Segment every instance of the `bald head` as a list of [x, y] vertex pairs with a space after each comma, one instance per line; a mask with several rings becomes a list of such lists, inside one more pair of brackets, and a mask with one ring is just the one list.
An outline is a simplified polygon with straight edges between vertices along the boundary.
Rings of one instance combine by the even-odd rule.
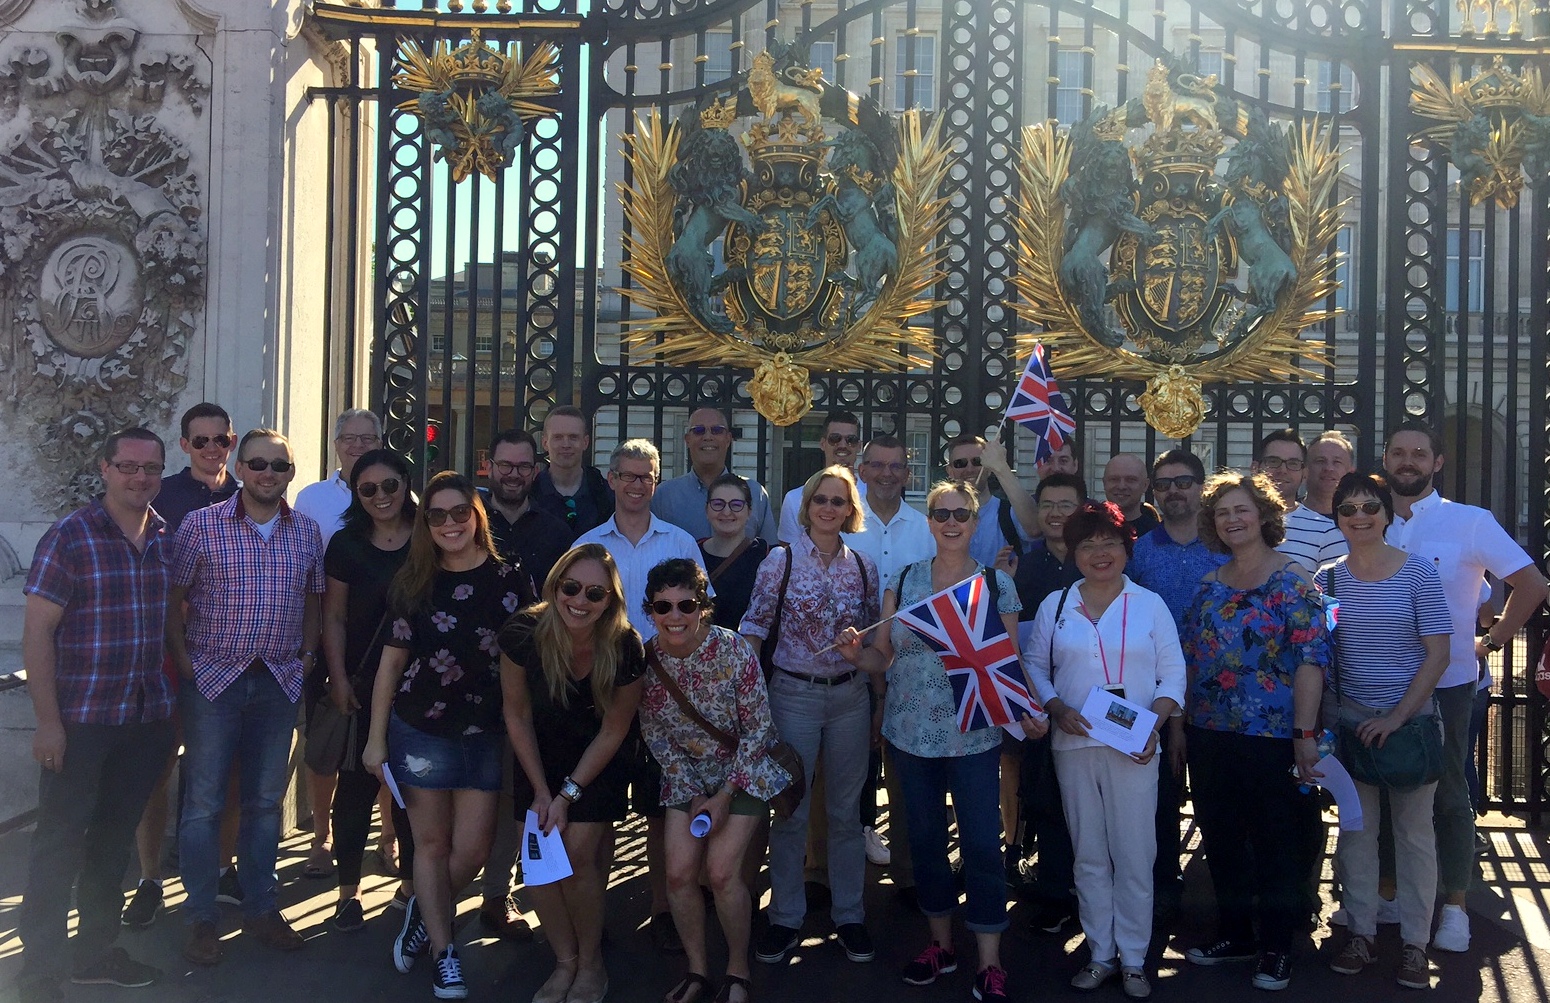
[[1148, 482], [1147, 468], [1143, 459], [1135, 454], [1119, 453], [1110, 458], [1103, 471], [1103, 483], [1106, 499], [1119, 507], [1128, 520], [1139, 516]]

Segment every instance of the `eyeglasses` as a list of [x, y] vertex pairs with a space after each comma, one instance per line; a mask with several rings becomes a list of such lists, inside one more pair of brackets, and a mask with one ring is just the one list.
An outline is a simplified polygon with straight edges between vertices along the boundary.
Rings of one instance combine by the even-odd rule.
[[494, 461], [491, 465], [494, 470], [502, 476], [508, 476], [514, 472], [524, 477], [532, 475], [536, 468], [535, 462], [525, 461], [516, 463], [505, 461]]
[[1068, 514], [1075, 511], [1079, 507], [1079, 503], [1071, 501], [1054, 501], [1039, 501], [1037, 507], [1039, 511], [1061, 514]]
[[697, 436], [702, 436], [708, 433], [712, 435], [719, 436], [727, 434], [729, 430], [727, 426], [718, 424], [709, 426], [703, 425], [696, 425], [690, 426], [687, 430], [689, 433]]
[[650, 603], [649, 607], [653, 613], [659, 616], [669, 615], [675, 607], [681, 614], [691, 614], [700, 608], [700, 603], [698, 599], [685, 599], [677, 602], [676, 604], [666, 600], [657, 600]]
[[1370, 516], [1378, 514], [1383, 509], [1382, 502], [1375, 500], [1371, 500], [1361, 503], [1344, 503], [1337, 507], [1337, 511], [1340, 516], [1349, 518], [1355, 516], [1359, 510], [1363, 514]]
[[1274, 472], [1284, 471], [1297, 472], [1303, 470], [1305, 466], [1305, 461], [1301, 459], [1285, 459], [1274, 457], [1268, 457], [1258, 461], [1259, 467], [1264, 470]]
[[580, 582], [574, 579], [564, 579], [559, 584], [559, 592], [568, 597], [576, 597], [584, 592], [586, 600], [593, 603], [602, 602], [610, 596], [610, 590], [602, 586], [596, 585], [585, 586]]
[[357, 492], [362, 498], [369, 499], [374, 497], [378, 492], [379, 488], [385, 496], [391, 496], [397, 493], [402, 484], [398, 478], [387, 478], [379, 482], [370, 482], [362, 481], [357, 484]]
[[849, 434], [829, 433], [824, 438], [827, 443], [832, 446], [843, 443], [854, 446], [860, 442], [860, 436], [856, 434]]
[[336, 442], [346, 446], [354, 446], [358, 445], [373, 446], [380, 442], [380, 436], [373, 434], [344, 434], [336, 437]]
[[282, 474], [293, 469], [294, 465], [291, 461], [283, 459], [268, 460], [262, 457], [257, 457], [249, 459], [237, 461], [254, 471], [261, 472], [269, 469]]
[[974, 514], [969, 509], [961, 507], [950, 509], [938, 507], [930, 510], [929, 515], [931, 519], [938, 523], [946, 523], [951, 519], [959, 523], [967, 523]]
[[734, 513], [743, 511], [749, 505], [744, 499], [729, 499], [715, 498], [708, 501], [707, 505], [711, 510], [719, 512], [725, 510], [729, 510]]
[[193, 437], [188, 441], [195, 450], [203, 450], [211, 441], [220, 448], [229, 448], [237, 442], [235, 435], [223, 434], [219, 434], [212, 436], [201, 435]]
[[609, 474], [619, 480], [621, 484], [627, 485], [648, 483], [655, 484], [658, 478], [654, 473], [637, 473], [613, 470]]
[[962, 457], [954, 459], [950, 462], [950, 466], [954, 469], [960, 470], [965, 469], [971, 466], [978, 467], [982, 467], [982, 459], [978, 456], [974, 457]]
[[811, 505], [824, 506], [835, 508], [842, 508], [850, 504], [850, 500], [844, 496], [834, 496], [832, 497], [820, 494], [814, 494], [811, 499]]
[[160, 476], [165, 468], [165, 464], [156, 462], [138, 463], [127, 461], [117, 461], [110, 464], [121, 474], [132, 476], [142, 471], [153, 476]]
[[886, 472], [897, 475], [904, 475], [908, 470], [908, 464], [901, 462], [888, 462], [877, 460], [867, 460], [863, 465], [868, 469], [875, 472]]
[[464, 503], [448, 509], [436, 508], [430, 508], [426, 510], [426, 522], [433, 527], [443, 526], [450, 517], [454, 523], [463, 524], [469, 521], [473, 511], [472, 504]]
[[1194, 487], [1198, 481], [1194, 475], [1180, 475], [1172, 477], [1155, 477], [1152, 482], [1154, 490], [1164, 492], [1174, 488], [1182, 490], [1187, 490]]

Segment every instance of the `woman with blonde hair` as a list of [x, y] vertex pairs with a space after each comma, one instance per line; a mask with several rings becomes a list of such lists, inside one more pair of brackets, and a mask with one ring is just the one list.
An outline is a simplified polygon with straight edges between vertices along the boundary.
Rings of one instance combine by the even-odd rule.
[[513, 800], [524, 818], [530, 806], [544, 832], [560, 831], [574, 873], [560, 882], [528, 888], [558, 965], [534, 997], [534, 1003], [597, 1003], [607, 994], [608, 978], [600, 955], [606, 878], [602, 848], [613, 824], [627, 817], [630, 762], [619, 752], [640, 700], [646, 658], [639, 636], [629, 624], [618, 571], [606, 548], [586, 543], [563, 554], [547, 576], [539, 604], [512, 617], [498, 634], [505, 722], [519, 768]]
[[371, 700], [371, 726], [362, 762], [379, 780], [388, 768], [402, 791], [414, 837], [414, 896], [408, 902], [404, 923], [394, 944], [394, 965], [405, 974], [428, 946], [436, 956], [435, 995], [446, 1000], [468, 995], [452, 936], [453, 903], [489, 857], [502, 770], [500, 675], [494, 630], [523, 600], [519, 575], [499, 559], [482, 504], [470, 480], [449, 470], [432, 477], [414, 522], [408, 557], [389, 588], [390, 624]]

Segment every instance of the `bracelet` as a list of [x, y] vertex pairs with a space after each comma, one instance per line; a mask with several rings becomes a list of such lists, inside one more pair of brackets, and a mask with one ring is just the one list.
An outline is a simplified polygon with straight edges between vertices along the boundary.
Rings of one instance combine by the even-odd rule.
[[1295, 728], [1293, 730], [1293, 738], [1299, 740], [1304, 739], [1317, 740], [1320, 734], [1318, 730]]

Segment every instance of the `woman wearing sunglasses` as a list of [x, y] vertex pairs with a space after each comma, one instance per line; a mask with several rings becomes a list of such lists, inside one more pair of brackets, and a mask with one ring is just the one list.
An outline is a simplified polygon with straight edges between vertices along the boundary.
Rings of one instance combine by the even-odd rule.
[[[666, 856], [669, 904], [687, 956], [688, 972], [666, 997], [666, 1003], [706, 1003], [708, 995], [704, 900], [700, 888], [700, 873], [705, 870], [728, 948], [727, 972], [715, 999], [720, 1003], [746, 1003], [749, 997], [748, 949], [751, 913], [750, 892], [743, 873], [744, 852], [769, 811], [767, 801], [791, 782], [789, 776], [766, 755], [774, 734], [765, 684], [756, 654], [738, 634], [712, 623], [707, 576], [693, 561], [672, 558], [649, 571], [644, 607], [659, 631], [647, 647], [650, 666], [640, 707], [641, 730], [662, 770], [662, 802], [666, 809]], [[702, 813], [709, 822], [708, 833], [696, 836], [690, 825]], [[692, 716], [685, 704], [720, 733], [714, 734]]]
[[[1384, 535], [1393, 518], [1392, 494], [1382, 477], [1352, 472], [1342, 476], [1332, 496], [1336, 521], [1349, 546], [1349, 554], [1317, 574], [1316, 583], [1339, 603], [1338, 624], [1333, 632], [1339, 718], [1364, 745], [1379, 745], [1414, 717], [1436, 720], [1433, 692], [1448, 664], [1452, 626], [1444, 592], [1432, 561], [1386, 544]], [[1425, 948], [1430, 936], [1438, 876], [1433, 813], [1435, 782], [1412, 790], [1387, 790], [1397, 874], [1395, 897], [1400, 918], [1401, 960], [1396, 981], [1407, 988], [1430, 988], [1430, 970]], [[1378, 827], [1381, 788], [1357, 781], [1356, 786], [1368, 824], [1362, 830], [1340, 832], [1337, 855], [1350, 936], [1330, 967], [1339, 974], [1356, 975], [1373, 962], [1379, 900]], [[1305, 781], [1317, 775], [1320, 690], [1299, 678], [1293, 747], [1299, 772]]]
[[[899, 775], [918, 902], [928, 921], [931, 941], [903, 971], [904, 982], [924, 986], [957, 969], [950, 923], [961, 893], [950, 865], [946, 795], [951, 792], [967, 896], [966, 927], [975, 934], [978, 954], [973, 994], [980, 1000], [995, 1003], [1006, 1000], [1006, 975], [999, 956], [1001, 934], [1008, 926], [999, 798], [999, 762], [1003, 729], [994, 726], [960, 732], [953, 687], [941, 658], [912, 631], [896, 621], [888, 631], [880, 631], [871, 648], [862, 648], [857, 631], [844, 631], [839, 651], [846, 660], [870, 673], [889, 668], [882, 727]], [[883, 595], [882, 615], [886, 618], [940, 591], [980, 575], [1014, 648], [1020, 604], [1011, 575], [982, 566], [968, 551], [978, 521], [979, 497], [971, 484], [942, 481], [929, 491], [926, 504], [937, 556], [906, 567]], [[1047, 722], [1026, 717], [1019, 724], [1025, 736], [1038, 738], [1047, 732]]]
[[393, 618], [384, 632], [385, 644], [372, 697], [371, 730], [362, 761], [379, 778], [389, 769], [402, 792], [414, 836], [414, 888], [393, 952], [395, 967], [405, 973], [429, 947], [435, 958], [434, 988], [437, 998], [464, 998], [467, 992], [452, 936], [454, 902], [485, 862], [492, 841], [504, 746], [499, 655], [495, 640], [499, 625], [523, 603], [526, 579], [499, 560], [481, 501], [469, 479], [445, 470], [431, 478], [411, 536], [408, 557], [388, 589]]
[[712, 530], [712, 536], [698, 541], [704, 566], [717, 590], [712, 620], [716, 626], [735, 631], [750, 603], [754, 583], [760, 564], [769, 551], [769, 543], [761, 538], [748, 538], [745, 533], [752, 506], [752, 491], [747, 481], [738, 475], [726, 473], [711, 483], [707, 493], [706, 515]]
[[598, 1003], [607, 994], [608, 980], [601, 952], [607, 850], [613, 825], [627, 817], [631, 761], [619, 751], [640, 701], [645, 655], [638, 635], [628, 622], [618, 571], [608, 551], [599, 544], [582, 544], [559, 558], [543, 585], [541, 603], [511, 618], [499, 633], [505, 726], [519, 766], [513, 800], [524, 819], [530, 806], [544, 832], [560, 831], [574, 873], [560, 882], [528, 888], [557, 963], [533, 1003]]
[[[342, 518], [342, 527], [330, 540], [325, 553], [326, 585], [322, 642], [327, 668], [329, 697], [342, 714], [359, 710], [358, 721], [369, 722], [375, 680], [388, 628], [388, 586], [408, 558], [410, 537], [415, 523], [416, 503], [410, 495], [407, 462], [391, 450], [377, 449], [363, 455], [350, 472], [351, 501]], [[338, 865], [339, 903], [331, 925], [340, 932], [357, 931], [364, 923], [359, 887], [373, 804], [378, 802], [382, 784], [361, 762], [370, 727], [357, 727], [358, 749], [347, 753], [339, 771], [332, 809], [335, 857]], [[406, 900], [412, 893], [412, 842], [407, 824], [389, 797], [382, 797], [384, 850], [399, 836], [404, 872], [400, 895]]]

